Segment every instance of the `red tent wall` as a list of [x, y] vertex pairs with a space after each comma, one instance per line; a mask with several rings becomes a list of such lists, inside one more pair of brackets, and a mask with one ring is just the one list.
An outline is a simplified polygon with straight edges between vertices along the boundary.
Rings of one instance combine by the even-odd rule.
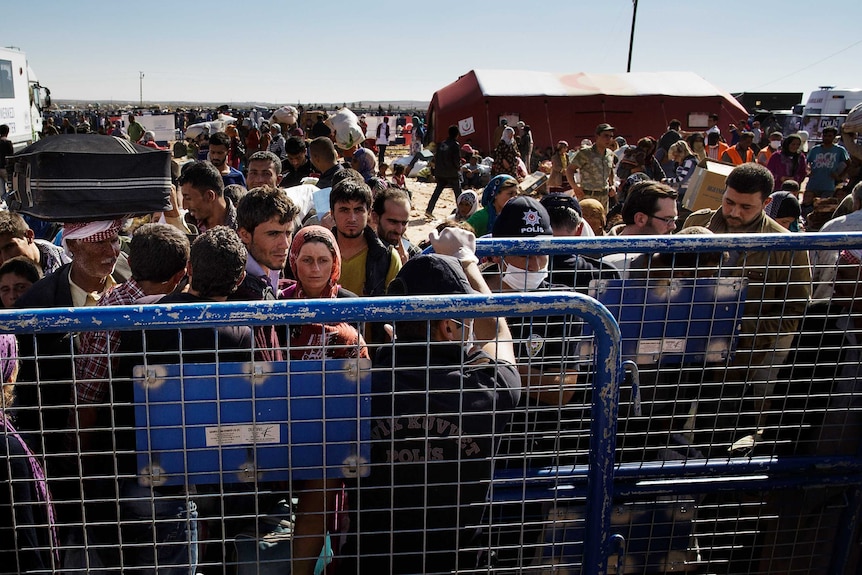
[[499, 117], [505, 115], [516, 115], [531, 127], [535, 149], [552, 146], [561, 139], [567, 140], [571, 146], [577, 146], [583, 138], [594, 138], [595, 127], [600, 123], [606, 122], [615, 126], [617, 135], [622, 135], [631, 143], [644, 136], [661, 137], [671, 119], [679, 119], [685, 131], [700, 131], [704, 129], [688, 125], [689, 114], [718, 113], [722, 134], [729, 135], [729, 123], [741, 123], [748, 115], [736, 101], [729, 102], [722, 96], [666, 96], [662, 95], [630, 96], [589, 95], [585, 96], [486, 96], [482, 94], [475, 75], [472, 71], [454, 83], [436, 92], [431, 100], [428, 116], [434, 141], [441, 141], [446, 138], [448, 126], [472, 116], [475, 133], [460, 137], [462, 143], [469, 142], [488, 155], [497, 142], [490, 142]]

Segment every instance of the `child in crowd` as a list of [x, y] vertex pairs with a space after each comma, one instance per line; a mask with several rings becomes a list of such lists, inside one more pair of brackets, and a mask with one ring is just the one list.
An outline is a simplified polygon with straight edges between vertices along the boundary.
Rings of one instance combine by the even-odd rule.
[[477, 193], [472, 190], [465, 190], [459, 195], [456, 208], [453, 212], [447, 219], [456, 222], [464, 222], [477, 211], [479, 202]]
[[405, 179], [405, 166], [401, 164], [397, 164], [393, 166], [393, 171], [392, 184], [397, 187], [402, 188], [406, 188]]
[[5, 261], [0, 268], [0, 300], [3, 308], [9, 309], [13, 308], [15, 301], [43, 276], [39, 267], [25, 256], [17, 256]]
[[434, 177], [433, 173], [434, 165], [434, 161], [432, 158], [425, 167], [420, 170], [417, 174], [416, 181], [422, 183], [430, 183], [434, 182]]

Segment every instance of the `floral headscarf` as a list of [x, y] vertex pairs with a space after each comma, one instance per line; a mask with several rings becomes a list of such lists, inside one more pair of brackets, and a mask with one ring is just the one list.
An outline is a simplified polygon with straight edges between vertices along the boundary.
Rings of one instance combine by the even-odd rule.
[[372, 178], [377, 175], [376, 172], [377, 160], [373, 152], [366, 148], [358, 148], [354, 153], [353, 158], [356, 162], [355, 168], [362, 176], [366, 183]]
[[325, 288], [320, 297], [336, 298], [339, 289], [338, 281], [341, 271], [341, 255], [335, 238], [331, 231], [321, 226], [315, 225], [302, 228], [296, 232], [289, 251], [289, 265], [297, 282], [285, 289], [281, 294], [281, 298], [303, 298], [307, 297], [298, 278], [297, 269], [297, 261], [302, 247], [309, 241], [317, 241], [327, 246], [332, 254], [333, 262], [327, 293]]
[[513, 176], [506, 174], [500, 174], [491, 179], [484, 189], [482, 196], [482, 205], [488, 212], [488, 230], [492, 229], [497, 216], [496, 211], [492, 205], [495, 197], [500, 193], [504, 183], [510, 180], [517, 181]]
[[464, 190], [458, 197], [457, 201], [457, 205], [460, 205], [462, 203], [466, 203], [470, 204], [471, 208], [470, 213], [465, 217], [468, 217], [477, 211], [478, 207], [478, 197], [475, 191], [471, 190]]
[[1, 385], [10, 381], [17, 363], [18, 350], [17, 341], [14, 335], [10, 334], [4, 334], [0, 336], [0, 374], [2, 374], [2, 380]]

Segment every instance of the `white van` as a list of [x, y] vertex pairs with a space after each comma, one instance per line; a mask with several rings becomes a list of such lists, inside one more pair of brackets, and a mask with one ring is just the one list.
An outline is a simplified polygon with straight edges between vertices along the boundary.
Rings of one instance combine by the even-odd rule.
[[818, 142], [822, 140], [822, 130], [827, 127], [835, 127], [840, 129], [848, 112], [857, 105], [862, 103], [862, 89], [836, 89], [831, 86], [822, 86], [817, 90], [811, 93], [803, 109], [803, 127], [809, 134], [809, 141]]

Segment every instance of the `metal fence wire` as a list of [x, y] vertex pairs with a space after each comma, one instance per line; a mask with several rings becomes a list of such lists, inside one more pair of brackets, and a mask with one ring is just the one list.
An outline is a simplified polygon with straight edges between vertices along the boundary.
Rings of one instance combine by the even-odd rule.
[[[0, 572], [187, 573], [604, 573], [848, 573], [858, 568], [861, 491], [858, 307], [855, 295], [862, 258], [862, 234], [795, 234], [582, 239], [478, 240], [478, 250], [493, 296], [436, 296], [2, 311], [1, 331], [18, 336], [19, 362], [14, 404], [4, 403], [4, 461], [0, 462]], [[507, 317], [518, 371], [461, 351], [477, 345], [466, 339], [444, 345], [433, 336], [437, 320], [448, 318], [465, 326], [478, 317]], [[321, 329], [320, 346], [263, 351], [236, 334], [258, 326], [274, 326], [288, 343], [291, 329]], [[364, 332], [368, 323], [394, 323], [396, 341], [348, 347], [328, 343], [322, 324], [346, 323]], [[548, 277], [534, 290], [513, 284], [505, 256], [548, 259]], [[106, 331], [119, 334], [120, 346], [107, 354], [80, 343]], [[93, 361], [107, 369], [105, 378], [88, 377]], [[54, 504], [48, 513], [44, 484]]]

